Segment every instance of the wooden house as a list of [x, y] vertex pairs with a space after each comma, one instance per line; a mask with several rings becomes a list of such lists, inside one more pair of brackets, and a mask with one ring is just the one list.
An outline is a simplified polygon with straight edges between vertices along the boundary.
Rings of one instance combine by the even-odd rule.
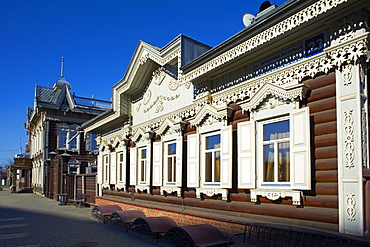
[[[36, 86], [34, 100], [34, 106], [28, 110], [26, 128], [29, 137], [30, 155], [33, 167], [32, 174], [32, 180], [34, 191], [49, 198], [60, 200], [59, 195], [64, 194], [69, 198], [74, 198], [78, 187], [83, 187], [90, 186], [88, 189], [93, 200], [95, 193], [95, 186], [96, 158], [95, 152], [97, 148], [94, 135], [82, 133], [80, 126], [85, 122], [110, 109], [112, 104], [108, 101], [99, 100], [92, 98], [87, 98], [76, 96], [71, 90], [71, 84], [64, 79], [64, 59], [62, 59], [61, 78], [54, 84], [53, 88]], [[91, 174], [90, 176], [82, 177], [75, 177], [76, 174]]]
[[125, 76], [113, 86], [113, 104], [111, 110], [83, 124], [84, 133], [98, 133], [98, 193], [97, 204], [118, 204], [124, 209], [140, 209], [150, 216], [172, 216], [178, 224], [211, 223], [226, 231], [242, 230], [243, 223], [264, 221], [323, 229], [363, 236], [370, 230], [369, 139], [368, 69], [370, 56], [369, 48], [369, 0], [313, 0], [301, 1], [291, 0], [279, 6], [264, 1], [258, 14], [244, 16], [245, 29], [213, 48], [181, 35], [161, 48], [142, 42], [137, 47]]

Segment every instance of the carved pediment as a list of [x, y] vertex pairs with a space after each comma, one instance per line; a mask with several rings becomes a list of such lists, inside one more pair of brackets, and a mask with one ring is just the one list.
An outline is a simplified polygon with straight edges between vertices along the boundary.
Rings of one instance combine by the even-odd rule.
[[172, 135], [175, 131], [176, 132], [180, 131], [180, 124], [170, 119], [165, 119], [160, 126], [156, 132], [160, 135], [164, 135], [168, 133], [169, 131]]
[[140, 127], [138, 128], [137, 128], [132, 138], [133, 141], [135, 142], [148, 141], [150, 138], [149, 131], [146, 130]]
[[215, 122], [221, 122], [224, 116], [222, 113], [218, 112], [216, 108], [208, 104], [205, 104], [197, 113], [194, 119], [189, 121], [192, 125], [199, 126], [206, 122], [209, 124], [211, 124]]
[[[309, 89], [307, 85], [301, 84], [291, 88], [285, 89], [270, 83], [265, 83], [250, 99], [248, 102], [242, 105], [242, 109], [245, 111], [254, 111], [259, 108], [262, 104], [264, 102], [269, 98], [271, 98], [282, 101], [288, 101], [292, 102], [295, 101], [300, 100], [306, 97], [307, 92]], [[277, 103], [273, 100], [269, 103], [274, 104]]]

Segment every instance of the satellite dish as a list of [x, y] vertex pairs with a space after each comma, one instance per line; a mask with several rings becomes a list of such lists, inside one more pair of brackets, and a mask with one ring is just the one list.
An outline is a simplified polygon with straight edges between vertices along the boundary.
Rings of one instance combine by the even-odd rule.
[[244, 14], [243, 18], [243, 22], [246, 28], [247, 27], [250, 25], [251, 25], [255, 18], [255, 16], [251, 14], [247, 13], [245, 14]]

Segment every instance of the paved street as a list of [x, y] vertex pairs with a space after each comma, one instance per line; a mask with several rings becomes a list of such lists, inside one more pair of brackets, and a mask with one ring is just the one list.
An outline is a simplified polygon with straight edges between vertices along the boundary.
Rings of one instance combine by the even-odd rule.
[[72, 246], [77, 247], [110, 246], [155, 246], [152, 244], [134, 237], [103, 224], [90, 218], [91, 208], [76, 208], [72, 205], [64, 206], [59, 206], [56, 201], [37, 195], [30, 193], [26, 193], [10, 194], [9, 189], [5, 188], [0, 193], [0, 246], [4, 247], [25, 246], [29, 247], [50, 246], [67, 247]]

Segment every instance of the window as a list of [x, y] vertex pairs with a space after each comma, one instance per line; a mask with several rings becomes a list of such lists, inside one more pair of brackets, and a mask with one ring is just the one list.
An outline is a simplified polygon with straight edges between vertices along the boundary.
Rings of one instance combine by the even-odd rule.
[[301, 190], [309, 190], [311, 187], [311, 170], [310, 147], [310, 122], [309, 107], [298, 109], [290, 109], [289, 113], [266, 119], [267, 115], [263, 115], [264, 118], [259, 119], [257, 113], [255, 116], [256, 121], [252, 120], [245, 122], [238, 123], [237, 129], [238, 141], [238, 188], [251, 189], [256, 189], [254, 193], [260, 195], [264, 189]]
[[104, 179], [106, 183], [108, 183], [108, 179], [109, 167], [109, 159], [108, 155], [106, 155], [103, 157], [104, 163]]
[[76, 129], [77, 125], [74, 125], [70, 126], [66, 124], [59, 124], [58, 126], [57, 124], [58, 132], [58, 149], [77, 150], [78, 148], [79, 142], [78, 137], [79, 137], [78, 133]]
[[205, 135], [205, 148], [204, 146], [205, 152], [205, 158], [204, 156], [205, 162], [205, 183], [220, 183], [220, 155], [221, 151], [220, 144], [220, 134], [215, 134], [217, 135], [212, 134], [214, 135]]
[[58, 137], [59, 139], [58, 144], [58, 148], [61, 149], [66, 149], [67, 147], [67, 131], [60, 131], [62, 130], [58, 131]]
[[124, 160], [124, 156], [122, 152], [118, 153], [118, 176], [119, 182], [122, 182], [123, 180], [123, 172], [124, 174], [123, 168], [124, 168], [123, 164]]
[[263, 135], [262, 147], [263, 151], [263, 184], [275, 183], [279, 183], [290, 182], [290, 141], [289, 120], [280, 121], [269, 123], [262, 123]]
[[95, 134], [87, 134], [86, 139], [86, 151], [96, 151], [98, 150], [98, 146], [96, 141], [97, 135]]
[[171, 184], [176, 183], [176, 142], [169, 142], [171, 143], [166, 143], [166, 148], [167, 162], [166, 167], [167, 165], [167, 184]]
[[140, 149], [139, 150], [139, 160], [140, 178], [140, 183], [142, 184], [144, 183], [145, 185], [146, 181], [147, 169], [146, 170], [147, 164], [147, 148], [142, 148]]

